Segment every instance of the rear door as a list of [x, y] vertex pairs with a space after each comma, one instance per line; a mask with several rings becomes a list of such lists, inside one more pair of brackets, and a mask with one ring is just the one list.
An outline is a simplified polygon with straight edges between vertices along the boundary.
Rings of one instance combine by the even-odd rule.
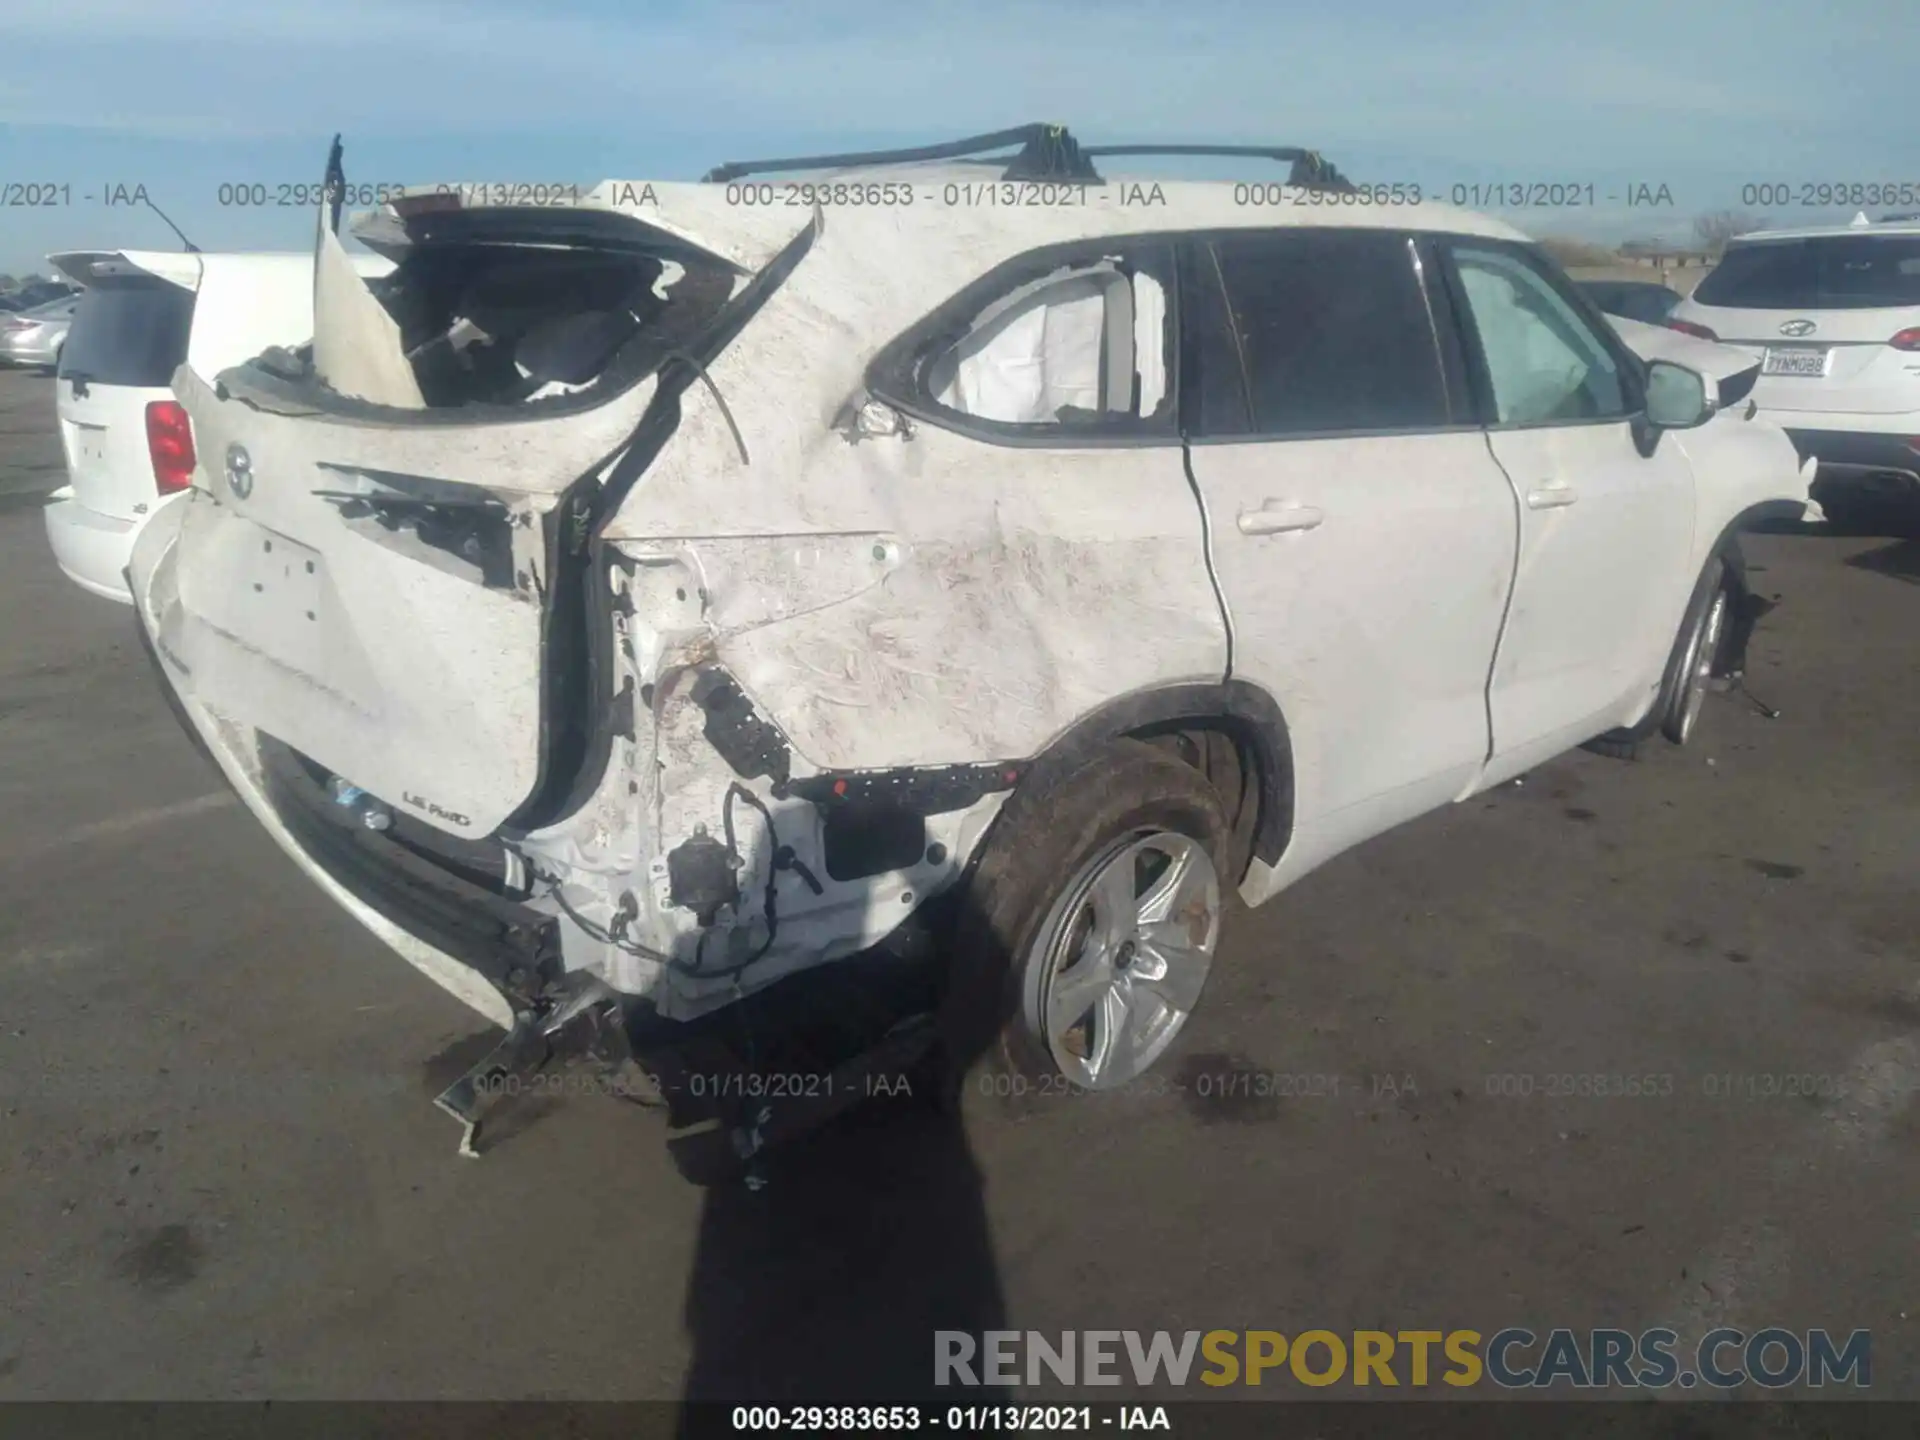
[[1489, 778], [1517, 772], [1612, 727], [1639, 684], [1656, 679], [1695, 579], [1690, 567], [1695, 507], [1692, 470], [1682, 449], [1663, 436], [1643, 452], [1633, 422], [1641, 407], [1641, 367], [1599, 317], [1591, 315], [1570, 283], [1544, 265], [1530, 247], [1463, 237], [1448, 242], [1450, 294], [1458, 307], [1492, 451], [1520, 498], [1520, 548], [1511, 606], [1489, 692], [1495, 757]]
[[144, 518], [161, 499], [148, 440], [146, 407], [173, 399], [170, 383], [175, 370], [187, 357], [200, 271], [199, 261], [192, 255], [167, 256], [162, 274], [123, 254], [55, 255], [54, 263], [86, 284], [62, 355], [56, 385], [61, 442], [75, 499], [88, 510], [128, 522]]
[[[1867, 416], [1920, 411], [1920, 353], [1913, 330], [1920, 325], [1920, 234], [1890, 235], [1859, 234], [1749, 241], [1730, 247], [1719, 266], [1700, 284], [1684, 314], [1763, 362], [1753, 397], [1765, 410], [1787, 412], [1783, 422], [1791, 425], [1794, 411]], [[1905, 331], [1904, 349], [1888, 342]]]
[[1454, 798], [1488, 756], [1485, 690], [1515, 563], [1514, 497], [1468, 409], [1454, 336], [1433, 324], [1421, 253], [1404, 233], [1314, 228], [1271, 232], [1230, 232], [1190, 245], [1183, 268], [1186, 416], [1192, 474], [1205, 502], [1215, 565], [1231, 618], [1233, 673], [1268, 689], [1286, 712], [1295, 750], [1297, 832], [1289, 863], [1304, 866], [1399, 820]]

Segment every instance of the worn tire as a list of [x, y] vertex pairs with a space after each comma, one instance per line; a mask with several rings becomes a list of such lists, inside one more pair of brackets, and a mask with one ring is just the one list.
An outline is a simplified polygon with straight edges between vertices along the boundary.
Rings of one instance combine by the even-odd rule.
[[[1692, 732], [1686, 717], [1694, 665], [1704, 662], [1711, 670], [1716, 670], [1727, 633], [1725, 624], [1732, 602], [1725, 563], [1717, 553], [1705, 566], [1691, 598], [1662, 687], [1659, 730], [1673, 744], [1686, 745]], [[1703, 632], [1718, 607], [1720, 623], [1714, 626], [1710, 637]], [[1696, 648], [1707, 642], [1712, 650], [1703, 654]]]
[[1251, 863], [1259, 812], [1259, 772], [1228, 733], [1217, 728], [1181, 729], [1152, 736], [1149, 742], [1160, 746], [1203, 773], [1220, 800], [1231, 830], [1225, 867], [1220, 872], [1222, 883], [1236, 891]]
[[1227, 879], [1237, 840], [1220, 795], [1203, 771], [1161, 745], [1121, 738], [1062, 775], [1039, 775], [1004, 808], [958, 901], [950, 939], [949, 989], [940, 1024], [939, 1081], [944, 1102], [956, 1106], [967, 1094], [998, 1095], [1012, 1109], [1025, 1109], [1034, 1098], [1067, 1092], [1067, 1082], [1026, 1014], [1035, 943], [1069, 882], [1089, 860], [1136, 829], [1173, 831], [1199, 843], [1221, 878], [1223, 910], [1234, 881]]
[[1582, 748], [1607, 757], [1625, 760], [1638, 759], [1640, 744], [1658, 731], [1672, 737], [1669, 727], [1679, 703], [1691, 638], [1716, 593], [1726, 588], [1728, 568], [1724, 550], [1717, 550], [1708, 559], [1696, 583], [1669, 654], [1657, 695], [1643, 718], [1632, 726], [1619, 728], [1587, 741]]

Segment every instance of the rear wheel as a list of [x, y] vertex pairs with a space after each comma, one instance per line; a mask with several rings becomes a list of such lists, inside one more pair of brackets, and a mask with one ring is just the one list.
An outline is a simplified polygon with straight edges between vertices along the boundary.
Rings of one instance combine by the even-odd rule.
[[1021, 1035], [1040, 1039], [1052, 1065], [1071, 1085], [1092, 1090], [1119, 1088], [1140, 1077], [1160, 1058], [1193, 1011], [1210, 970], [1220, 922], [1220, 884], [1205, 844], [1177, 830], [1149, 826], [1131, 830], [1087, 860], [1064, 888], [1022, 962]]
[[955, 927], [949, 1001], [943, 1021], [944, 1083], [953, 1092], [978, 1064], [982, 1091], [1016, 1099], [1073, 1089], [1114, 1090], [1137, 1080], [1165, 1056], [1192, 1014], [1213, 966], [1235, 840], [1218, 793], [1204, 772], [1159, 746], [1129, 739], [1116, 742], [1070, 773], [1017, 794], [1002, 814], [960, 904]]

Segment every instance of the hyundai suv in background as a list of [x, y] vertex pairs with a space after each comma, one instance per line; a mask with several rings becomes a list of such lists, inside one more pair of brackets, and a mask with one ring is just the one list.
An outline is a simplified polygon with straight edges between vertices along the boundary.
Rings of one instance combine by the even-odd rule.
[[[49, 539], [62, 572], [88, 592], [126, 603], [130, 600], [123, 574], [138, 530], [166, 500], [188, 489], [195, 461], [192, 425], [170, 388], [175, 369], [184, 364], [208, 376], [272, 346], [300, 343], [312, 333], [313, 260], [309, 254], [91, 251], [50, 255], [52, 265], [86, 286], [57, 366], [57, 420], [70, 484], [55, 492], [44, 512]], [[355, 259], [362, 274], [378, 275], [391, 267], [375, 256]]]
[[1762, 412], [1787, 431], [1801, 454], [1818, 460], [1816, 497], [1834, 518], [1866, 513], [1894, 500], [1920, 504], [1920, 220], [1902, 220], [1746, 235], [1732, 241], [1720, 263], [1669, 317], [1677, 329], [1747, 350], [1762, 361], [1752, 396]]

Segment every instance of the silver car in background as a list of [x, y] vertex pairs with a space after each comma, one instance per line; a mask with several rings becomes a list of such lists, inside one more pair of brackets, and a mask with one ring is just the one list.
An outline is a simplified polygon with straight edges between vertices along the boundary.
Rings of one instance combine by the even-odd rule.
[[22, 312], [0, 316], [0, 364], [51, 369], [57, 367], [79, 300], [77, 293], [30, 308]]

